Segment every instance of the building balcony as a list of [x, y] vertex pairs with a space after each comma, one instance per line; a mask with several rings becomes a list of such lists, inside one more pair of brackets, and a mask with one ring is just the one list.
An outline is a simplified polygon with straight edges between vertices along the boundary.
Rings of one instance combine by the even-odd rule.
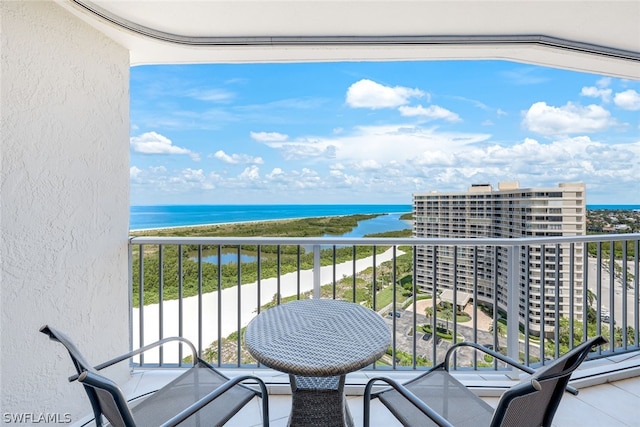
[[[595, 334], [602, 334], [610, 341], [591, 356], [573, 376], [573, 385], [581, 390], [579, 396], [565, 396], [553, 425], [631, 425], [639, 414], [636, 402], [640, 398], [639, 295], [638, 259], [640, 234], [618, 235], [520, 239], [220, 238], [173, 238], [135, 237], [130, 240], [131, 278], [131, 338], [134, 348], [166, 336], [179, 335], [192, 339], [202, 356], [229, 375], [249, 371], [264, 378], [269, 387], [272, 425], [285, 425], [292, 400], [287, 375], [259, 365], [243, 348], [243, 329], [259, 312], [297, 298], [339, 298], [369, 306], [385, 318], [392, 333], [392, 344], [387, 355], [371, 366], [347, 376], [348, 403], [357, 425], [362, 419], [362, 389], [372, 375], [387, 375], [405, 381], [434, 365], [454, 341], [468, 340], [492, 346], [534, 368], [562, 354], [566, 349]], [[447, 315], [438, 296], [448, 288], [437, 281], [437, 267], [432, 292], [421, 293], [415, 269], [417, 248], [434, 248], [446, 247], [455, 254], [477, 247], [500, 246], [508, 252], [506, 290], [508, 303], [504, 304], [494, 295], [478, 292], [478, 287], [463, 290], [471, 295], [458, 316]], [[564, 297], [535, 310], [521, 310], [518, 300], [529, 291], [520, 281], [520, 255], [532, 246], [554, 247], [562, 244], [581, 249], [590, 255], [578, 271], [587, 278], [578, 285], [569, 278], [545, 285], [535, 294]], [[489, 403], [497, 404], [497, 396], [515, 381], [511, 372], [494, 363], [460, 363], [456, 375]], [[133, 396], [170, 379], [180, 371], [181, 356], [166, 352], [133, 360], [133, 378], [126, 386]], [[261, 420], [257, 404], [248, 406], [230, 421], [230, 425], [258, 425]], [[374, 403], [376, 425], [397, 425], [395, 420], [382, 404]], [[439, 340], [425, 339], [424, 326], [448, 329], [452, 337]], [[573, 344], [569, 342], [567, 330], [574, 330]], [[401, 312], [400, 317], [386, 315], [390, 312]], [[454, 254], [452, 271], [459, 259]]]
[[[572, 381], [572, 385], [579, 389], [577, 397], [567, 393], [563, 398], [554, 419], [553, 427], [570, 427], [579, 425], [585, 427], [624, 427], [636, 425], [640, 410], [637, 405], [640, 394], [640, 352], [636, 351], [624, 355], [610, 357], [598, 360], [585, 362], [573, 377], [582, 379]], [[265, 369], [250, 371], [270, 382], [269, 395], [270, 427], [286, 427], [291, 406], [291, 397], [286, 375]], [[157, 389], [175, 378], [182, 371], [175, 369], [137, 369], [134, 373], [130, 382], [124, 386], [130, 396], [137, 396]], [[468, 373], [457, 375], [466, 385], [477, 385], [473, 390], [492, 406], [496, 405], [499, 399], [498, 395], [513, 381], [505, 375], [497, 374], [473, 375]], [[348, 375], [346, 388], [348, 405], [356, 425], [362, 425], [363, 413], [362, 384], [371, 376], [365, 371]], [[259, 402], [256, 398], [245, 407], [228, 422], [224, 427], [235, 427], [262, 426], [262, 420]], [[389, 427], [402, 426], [378, 400], [372, 400], [372, 426]], [[396, 372], [388, 375], [401, 380], [408, 380], [416, 373]], [[223, 370], [230, 376], [247, 372], [245, 370]], [[93, 425], [89, 416], [83, 420], [82, 425]]]

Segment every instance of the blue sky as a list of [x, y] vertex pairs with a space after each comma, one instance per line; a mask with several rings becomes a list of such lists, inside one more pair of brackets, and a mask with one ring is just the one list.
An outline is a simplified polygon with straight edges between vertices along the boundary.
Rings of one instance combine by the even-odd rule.
[[220, 64], [139, 66], [131, 68], [131, 204], [356, 204], [360, 203], [411, 204], [413, 193], [434, 191], [465, 191], [471, 184], [519, 181], [521, 187], [557, 186], [559, 182], [586, 182], [588, 204], [640, 204], [640, 82], [504, 61], [427, 61], [423, 62], [357, 62], [285, 64]]

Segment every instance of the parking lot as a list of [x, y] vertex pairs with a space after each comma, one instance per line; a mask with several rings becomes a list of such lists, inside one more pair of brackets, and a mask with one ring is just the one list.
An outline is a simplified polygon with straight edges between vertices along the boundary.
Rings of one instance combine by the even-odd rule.
[[[395, 331], [396, 349], [409, 353], [413, 353], [413, 343], [414, 313], [410, 310], [397, 310], [394, 315], [389, 316], [387, 311], [383, 316], [393, 330], [395, 320]], [[416, 355], [421, 356], [432, 362], [435, 354], [436, 363], [443, 361], [446, 351], [451, 347], [451, 342], [436, 336], [435, 341], [433, 336], [427, 336], [422, 332], [417, 332], [416, 341]], [[493, 334], [487, 331], [492, 320], [487, 318], [485, 314], [478, 311], [479, 317], [478, 321], [477, 342], [481, 344], [493, 344]], [[473, 320], [463, 323], [457, 323], [457, 332], [460, 340], [474, 341], [473, 328]], [[416, 302], [418, 307], [415, 317], [415, 324], [417, 328], [432, 321], [423, 314], [425, 303], [431, 303], [431, 299]], [[473, 355], [473, 351], [458, 351], [458, 363], [471, 362]], [[453, 329], [453, 323], [449, 321], [449, 328]], [[445, 327], [446, 322], [439, 320]], [[417, 303], [423, 303], [421, 308]], [[484, 317], [480, 322], [480, 316]]]

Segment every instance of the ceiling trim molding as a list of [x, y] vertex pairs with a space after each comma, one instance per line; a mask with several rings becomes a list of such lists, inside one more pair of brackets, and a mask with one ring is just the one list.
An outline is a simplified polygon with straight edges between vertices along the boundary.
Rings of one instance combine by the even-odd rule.
[[168, 33], [144, 26], [115, 15], [86, 0], [70, 0], [76, 5], [85, 11], [117, 27], [151, 39], [184, 46], [221, 47], [234, 46], [395, 46], [464, 45], [497, 46], [532, 45], [555, 49], [594, 55], [601, 57], [636, 62], [640, 62], [640, 52], [626, 50], [542, 35], [426, 35], [404, 36], [271, 36], [245, 37], [194, 37]]

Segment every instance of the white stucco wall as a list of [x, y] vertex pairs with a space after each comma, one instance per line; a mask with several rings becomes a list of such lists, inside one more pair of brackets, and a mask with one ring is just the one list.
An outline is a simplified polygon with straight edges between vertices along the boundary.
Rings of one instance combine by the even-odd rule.
[[[81, 386], [65, 380], [74, 368], [63, 348], [38, 332], [41, 325], [48, 323], [64, 330], [77, 341], [89, 360], [97, 363], [128, 349], [128, 254], [127, 247], [129, 206], [129, 52], [50, 1], [1, 1], [1, 155], [0, 225], [1, 229], [0, 354], [0, 423], [7, 423], [7, 413], [70, 413], [74, 421], [91, 411]], [[127, 366], [113, 372], [118, 377], [126, 377]]]

